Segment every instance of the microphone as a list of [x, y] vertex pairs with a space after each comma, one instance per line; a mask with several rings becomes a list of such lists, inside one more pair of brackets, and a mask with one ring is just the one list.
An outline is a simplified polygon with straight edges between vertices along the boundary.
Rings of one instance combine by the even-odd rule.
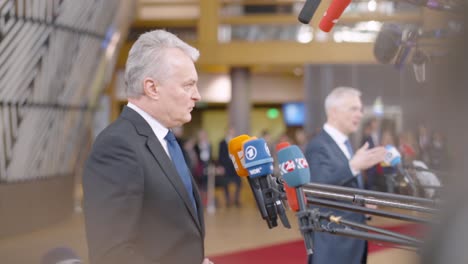
[[269, 228], [276, 227], [278, 216], [285, 227], [290, 228], [290, 225], [285, 212], [281, 199], [283, 197], [283, 193], [276, 179], [273, 175], [273, 160], [266, 142], [264, 139], [254, 139], [252, 140], [244, 141], [243, 146], [245, 165], [249, 175], [248, 179], [255, 198], [263, 219], [266, 220]]
[[310, 216], [306, 210], [306, 203], [304, 197], [304, 193], [301, 186], [310, 182], [310, 173], [307, 161], [298, 146], [292, 145], [282, 149], [277, 152], [280, 171], [281, 175], [288, 186], [295, 188], [296, 194], [295, 194], [298, 205], [298, 216], [301, 232], [303, 236], [306, 249], [308, 255], [313, 254], [313, 246], [312, 233], [310, 230]]
[[243, 142], [249, 140], [251, 137], [247, 135], [243, 134], [242, 134], [230, 140], [228, 144], [228, 149], [229, 155], [236, 171], [237, 175], [241, 177], [245, 177], [249, 176], [247, 171], [244, 167], [244, 156], [242, 146]]
[[385, 64], [389, 64], [395, 57], [398, 52], [400, 45], [402, 36], [402, 32], [398, 25], [385, 23], [382, 27], [377, 36], [374, 46], [374, 55], [378, 62]]
[[401, 159], [401, 155], [399, 152], [395, 147], [391, 145], [384, 146], [387, 151], [385, 157], [384, 156], [383, 166], [389, 166], [396, 167], [401, 166], [402, 161]]
[[[299, 211], [299, 203], [297, 198], [296, 191], [293, 187], [291, 187], [285, 182], [283, 182], [283, 186], [285, 191], [288, 203], [289, 206], [292, 211], [297, 212]], [[283, 149], [290, 146], [289, 142], [281, 142], [276, 145], [276, 152], [278, 152]], [[304, 196], [304, 200], [305, 202], [305, 198]]]
[[413, 192], [417, 197], [418, 195], [418, 190], [415, 183], [413, 179], [409, 174], [403, 167], [401, 155], [398, 150], [394, 146], [390, 145], [388, 145], [384, 147], [387, 151], [382, 164], [384, 166], [391, 166], [395, 168], [398, 172], [399, 174], [403, 176], [405, 180], [411, 188]]
[[396, 55], [395, 61], [394, 64], [397, 69], [401, 69], [405, 63], [408, 56], [415, 42], [417, 42], [418, 35], [418, 31], [416, 28], [412, 27], [408, 27], [404, 29], [403, 29], [401, 37], [400, 46]]
[[321, 2], [321, 0], [306, 0], [305, 3], [298, 16], [298, 20], [302, 23], [305, 24], [309, 24], [312, 18]]
[[351, 0], [332, 0], [331, 4], [330, 5], [321, 20], [319, 24], [319, 28], [323, 31], [325, 32], [329, 32], [338, 21], [339, 18], [342, 14], [346, 8], [351, 2]]

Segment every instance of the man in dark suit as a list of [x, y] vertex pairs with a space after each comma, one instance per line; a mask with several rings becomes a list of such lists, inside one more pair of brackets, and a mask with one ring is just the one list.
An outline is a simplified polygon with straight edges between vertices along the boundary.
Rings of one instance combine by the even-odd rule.
[[203, 210], [198, 191], [171, 128], [179, 126], [191, 120], [191, 112], [200, 97], [197, 87], [198, 76], [194, 64], [199, 55], [198, 51], [172, 34], [162, 30], [156, 30], [141, 35], [130, 50], [126, 66], [125, 77], [127, 85], [126, 91], [128, 103], [117, 120], [109, 126], [97, 137], [85, 166], [83, 180], [85, 221], [90, 260], [92, 264], [142, 264], [157, 263], [164, 264], [197, 263], [210, 264], [209, 260], [204, 257], [204, 229]]
[[[235, 136], [235, 130], [233, 127], [229, 127], [226, 132], [225, 138], [222, 139], [219, 143], [219, 156], [218, 154], [219, 163], [222, 167], [224, 171], [224, 176], [225, 180], [224, 187], [226, 203], [226, 206], [229, 207], [233, 204], [237, 207], [241, 206], [239, 198], [240, 198], [241, 182], [241, 178], [237, 175], [236, 171], [229, 154], [228, 148], [228, 144], [231, 139]], [[231, 197], [229, 189], [230, 182], [235, 184], [235, 190], [234, 197]]]
[[[340, 87], [333, 90], [327, 97], [325, 101], [325, 108], [327, 116], [327, 122], [320, 133], [307, 145], [305, 156], [309, 164], [312, 182], [345, 186], [359, 189], [364, 187], [360, 171], [368, 168], [382, 161], [385, 155], [385, 149], [381, 146], [369, 150], [367, 143], [354, 154], [348, 136], [357, 130], [362, 117], [362, 107], [359, 91], [352, 88]], [[313, 236], [314, 244], [314, 253], [309, 261], [314, 264], [357, 264], [366, 263], [367, 253], [366, 241], [352, 238], [337, 236], [326, 233], [314, 232]], [[361, 214], [325, 208], [321, 208], [321, 212], [330, 212], [345, 219], [360, 223], [365, 223], [365, 216]]]

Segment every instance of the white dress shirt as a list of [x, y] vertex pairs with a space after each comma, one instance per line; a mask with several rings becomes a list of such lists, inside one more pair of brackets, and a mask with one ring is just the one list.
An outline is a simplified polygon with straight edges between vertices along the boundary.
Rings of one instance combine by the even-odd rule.
[[168, 149], [167, 142], [165, 139], [165, 135], [166, 136], [169, 130], [169, 129], [165, 127], [155, 119], [147, 113], [137, 106], [129, 102], [128, 102], [127, 106], [132, 109], [136, 111], [139, 115], [143, 117], [150, 126], [156, 136], [167, 154], [170, 158], [170, 156]]

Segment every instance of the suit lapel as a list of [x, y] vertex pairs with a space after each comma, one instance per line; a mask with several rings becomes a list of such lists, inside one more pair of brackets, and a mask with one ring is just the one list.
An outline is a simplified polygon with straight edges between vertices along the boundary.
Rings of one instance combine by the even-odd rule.
[[203, 214], [203, 207], [200, 194], [198, 189], [197, 186], [196, 188], [197, 184], [192, 176], [191, 181], [192, 179], [193, 193], [199, 213], [198, 216], [203, 238], [205, 235], [204, 219]]
[[[189, 197], [185, 187], [173, 163], [167, 155], [156, 136], [148, 136], [147, 145], [149, 149], [162, 169], [165, 175], [173, 185], [179, 195], [183, 200], [193, 219], [194, 219], [201, 231], [201, 227], [198, 216], [195, 211]], [[201, 209], [203, 207], [198, 207]], [[198, 206], [198, 200], [197, 203]]]
[[[139, 134], [147, 138], [146, 145], [153, 156], [162, 169], [163, 173], [171, 183], [178, 194], [184, 202], [186, 207], [196, 224], [202, 234], [204, 234], [200, 220], [204, 217], [198, 217], [188, 195], [188, 193], [180, 177], [177, 172], [175, 167], [149, 125], [140, 115], [131, 109], [125, 106], [122, 112], [122, 117], [132, 122]], [[194, 190], [194, 194], [200, 214], [203, 214], [203, 208], [201, 205], [200, 198], [196, 187]], [[192, 176], [192, 183], [194, 187], [196, 186]]]
[[336, 142], [333, 139], [325, 130], [322, 130], [323, 135], [328, 144], [327, 145], [332, 147], [332, 149], [334, 152], [336, 156], [340, 157], [343, 162], [347, 163], [349, 162], [348, 159]]
[[[349, 162], [348, 158], [346, 156], [338, 145], [333, 139], [326, 131], [322, 130], [322, 132], [324, 135], [324, 137], [328, 144], [327, 145], [331, 146], [332, 150], [333, 152], [334, 150], [335, 155], [341, 157], [341, 162], [345, 163], [343, 164], [348, 164]], [[355, 182], [356, 186], [357, 186], [358, 182], [356, 177], [353, 177], [353, 180], [351, 181]]]

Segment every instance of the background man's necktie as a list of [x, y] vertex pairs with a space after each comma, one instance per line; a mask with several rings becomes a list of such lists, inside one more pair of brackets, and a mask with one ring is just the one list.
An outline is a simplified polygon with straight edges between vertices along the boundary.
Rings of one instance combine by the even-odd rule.
[[191, 178], [191, 174], [188, 168], [181, 149], [176, 139], [174, 134], [169, 130], [165, 138], [168, 144], [168, 150], [171, 157], [173, 163], [177, 171], [181, 178], [190, 198], [194, 208], [196, 212], [197, 210], [196, 202], [193, 195], [193, 191]]
[[[364, 189], [364, 185], [363, 180], [361, 173], [359, 173], [356, 177], [358, 185], [358, 186], [360, 189]], [[354, 153], [353, 149], [349, 140], [347, 140], [346, 139], [345, 144], [351, 157], [355, 154]]]

